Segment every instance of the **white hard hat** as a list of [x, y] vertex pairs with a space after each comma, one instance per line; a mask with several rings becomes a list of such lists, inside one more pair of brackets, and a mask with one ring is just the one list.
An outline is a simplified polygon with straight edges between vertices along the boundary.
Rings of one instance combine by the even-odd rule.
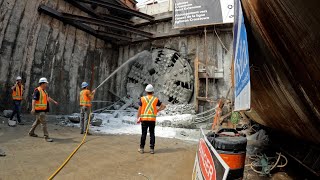
[[39, 79], [39, 83], [48, 83], [47, 78], [43, 77]]
[[146, 92], [154, 92], [154, 87], [150, 84], [148, 84], [145, 89]]
[[21, 76], [17, 76], [16, 80], [22, 80]]
[[90, 85], [86, 82], [82, 82], [81, 87], [81, 88], [85, 88], [86, 87]]

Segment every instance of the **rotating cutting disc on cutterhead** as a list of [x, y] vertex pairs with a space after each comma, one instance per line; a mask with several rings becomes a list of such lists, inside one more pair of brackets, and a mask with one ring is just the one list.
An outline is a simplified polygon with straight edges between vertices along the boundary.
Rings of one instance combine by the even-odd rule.
[[152, 59], [141, 59], [131, 66], [127, 79], [127, 94], [130, 95], [137, 103], [141, 96], [145, 94], [144, 89], [147, 84], [152, 84], [155, 89], [155, 96], [159, 97], [162, 102], [169, 104], [185, 104], [189, 102], [192, 96], [193, 90], [193, 71], [189, 63], [185, 58], [181, 57], [177, 51], [169, 49], [153, 49], [151, 53], [152, 53]]

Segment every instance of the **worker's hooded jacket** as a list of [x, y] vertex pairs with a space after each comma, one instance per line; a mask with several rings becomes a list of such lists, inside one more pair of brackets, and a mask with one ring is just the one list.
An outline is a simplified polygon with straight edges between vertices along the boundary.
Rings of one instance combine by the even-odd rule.
[[86, 89], [85, 89], [81, 91], [80, 94], [80, 106], [84, 106], [91, 107], [91, 94], [90, 90]]
[[159, 100], [158, 98], [154, 96], [148, 95], [149, 96], [145, 96], [141, 97], [141, 116], [140, 114], [141, 121], [156, 121], [157, 109], [158, 102]]
[[23, 90], [23, 85], [16, 85], [12, 92], [12, 96], [13, 100], [22, 100]]
[[38, 98], [35, 102], [35, 110], [38, 111], [43, 111], [47, 110], [48, 106], [48, 96], [47, 92], [40, 87], [35, 88], [38, 90], [39, 94], [39, 100]]

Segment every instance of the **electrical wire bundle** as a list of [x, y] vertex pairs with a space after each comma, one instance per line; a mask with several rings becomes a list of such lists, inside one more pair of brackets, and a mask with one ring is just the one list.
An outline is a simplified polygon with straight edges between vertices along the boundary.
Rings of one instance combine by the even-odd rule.
[[251, 156], [248, 158], [253, 161], [245, 166], [248, 166], [255, 172], [261, 175], [270, 175], [270, 173], [274, 168], [279, 167], [277, 168], [282, 168], [286, 166], [288, 162], [287, 158], [282, 154], [277, 152], [278, 157], [269, 157], [265, 154], [259, 154], [252, 156]]

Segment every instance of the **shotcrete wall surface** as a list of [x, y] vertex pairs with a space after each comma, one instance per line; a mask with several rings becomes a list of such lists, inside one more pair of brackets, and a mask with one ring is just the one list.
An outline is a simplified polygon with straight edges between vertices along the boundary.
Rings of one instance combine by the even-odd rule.
[[[43, 3], [59, 11], [84, 16], [88, 15], [62, 0], [55, 0], [51, 1], [39, 0], [30, 1], [24, 0], [0, 0], [0, 110], [11, 108], [12, 104], [10, 88], [15, 82], [16, 76], [21, 75], [26, 89], [24, 95], [23, 110], [30, 110], [32, 93], [40, 77], [47, 77], [49, 81], [49, 95], [60, 103], [59, 106], [50, 106], [52, 113], [65, 114], [79, 111], [79, 99], [80, 85], [83, 80], [89, 82], [91, 88], [95, 87], [120, 65], [138, 53], [148, 49], [153, 55], [151, 61], [156, 62], [160, 51], [172, 57], [176, 56], [184, 64], [179, 64], [166, 68], [171, 70], [169, 74], [162, 68], [155, 69], [162, 79], [157, 82], [156, 91], [161, 92], [163, 101], [170, 103], [193, 103], [194, 81], [192, 74], [194, 70], [194, 61], [197, 56], [203, 64], [205, 60], [205, 47], [207, 47], [208, 61], [215, 71], [223, 72], [223, 78], [210, 80], [208, 97], [215, 99], [225, 96], [230, 86], [231, 79], [230, 75], [232, 44], [232, 30], [226, 30], [218, 31], [222, 44], [214, 32], [207, 32], [207, 46], [203, 33], [192, 35], [154, 40], [120, 46], [115, 46], [110, 44], [73, 27], [65, 24], [44, 14], [39, 14], [37, 10], [39, 4]], [[118, 100], [117, 96], [122, 97], [132, 94], [130, 88], [130, 83], [134, 82], [135, 86], [139, 86], [130, 75], [139, 65], [135, 64], [124, 68], [98, 90], [95, 99], [97, 100], [114, 101]], [[157, 34], [173, 32], [170, 21], [150, 25], [142, 26], [141, 29]], [[181, 86], [179, 92], [172, 92], [174, 84], [167, 84], [167, 80], [173, 81], [177, 86]], [[106, 103], [94, 103], [93, 109], [105, 107]], [[199, 96], [205, 96], [203, 83], [200, 83]], [[140, 89], [136, 99], [144, 85], [155, 81], [147, 81], [140, 82]], [[155, 74], [149, 66], [145, 76]], [[179, 95], [180, 91], [186, 91], [186, 95]], [[185, 68], [175, 76], [175, 71]], [[162, 57], [161, 64], [167, 58]], [[170, 93], [176, 93], [175, 97], [170, 95]], [[98, 7], [96, 11], [102, 11]], [[226, 48], [223, 48], [222, 42]]]
[[[78, 111], [80, 85], [82, 81], [88, 81], [93, 88], [100, 82], [118, 66], [117, 62], [118, 58], [118, 48], [113, 46], [69, 25], [64, 25], [62, 22], [45, 15], [38, 13], [37, 8], [42, 3], [60, 11], [81, 15], [86, 15], [76, 8], [62, 0], [53, 0], [49, 1], [39, 0], [0, 0], [0, 109], [11, 108], [11, 103], [10, 87], [15, 83], [15, 79], [18, 75], [22, 76], [25, 87], [23, 110], [30, 110], [32, 93], [35, 87], [37, 87], [39, 78], [44, 77], [48, 78], [49, 84], [48, 92], [50, 96], [59, 102], [59, 106], [50, 106], [52, 112], [57, 113], [69, 113]], [[96, 99], [109, 100], [108, 89], [114, 90], [113, 80], [103, 86], [97, 93]]]

